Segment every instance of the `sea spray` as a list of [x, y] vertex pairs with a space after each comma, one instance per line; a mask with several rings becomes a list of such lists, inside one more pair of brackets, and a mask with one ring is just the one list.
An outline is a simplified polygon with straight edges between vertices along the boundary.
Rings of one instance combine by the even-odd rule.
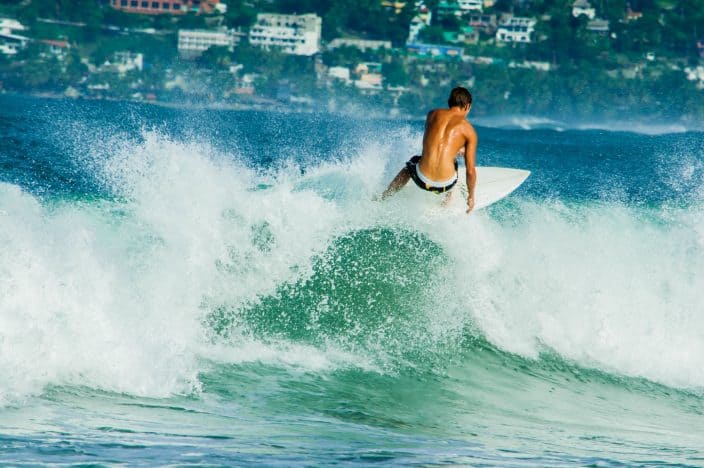
[[599, 131], [501, 130], [480, 127], [480, 164], [532, 170], [529, 180], [505, 201], [468, 216], [427, 215], [398, 196], [382, 203], [374, 200], [421, 143], [422, 123], [343, 119], [334, 116], [235, 112], [200, 113], [113, 103], [52, 103], [48, 112], [29, 111], [0, 129], [0, 378], [0, 463], [105, 463], [318, 464], [351, 462], [567, 465], [701, 463], [702, 372], [701, 272], [704, 229], [701, 222], [702, 140], [699, 134], [647, 136]]

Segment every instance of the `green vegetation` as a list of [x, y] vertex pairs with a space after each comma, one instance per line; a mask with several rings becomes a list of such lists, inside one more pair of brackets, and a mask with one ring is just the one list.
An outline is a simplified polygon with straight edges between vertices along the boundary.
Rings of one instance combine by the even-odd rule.
[[[504, 11], [537, 19], [533, 41], [528, 44], [498, 44], [491, 33], [480, 32], [478, 44], [460, 44], [465, 54], [482, 60], [438, 59], [415, 57], [403, 50], [416, 2], [408, 1], [398, 13], [382, 5], [381, 0], [229, 0], [226, 15], [141, 15], [119, 12], [98, 0], [0, 0], [0, 14], [20, 19], [29, 29], [33, 39], [69, 41], [71, 48], [63, 54], [50, 53], [48, 45], [35, 42], [11, 60], [0, 55], [0, 83], [9, 90], [62, 92], [69, 86], [110, 97], [126, 98], [152, 92], [162, 99], [189, 99], [189, 95], [211, 100], [276, 99], [288, 93], [338, 107], [396, 107], [403, 113], [418, 114], [423, 109], [442, 104], [451, 85], [471, 86], [476, 97], [475, 114], [525, 113], [562, 116], [622, 116], [630, 112], [655, 118], [676, 117], [699, 119], [704, 115], [703, 91], [685, 77], [684, 68], [703, 63], [696, 42], [704, 37], [704, 13], [699, 0], [590, 0], [600, 18], [610, 21], [608, 33], [589, 31], [587, 17], [572, 17], [572, 0], [500, 0], [484, 13], [499, 17]], [[261, 11], [288, 13], [315, 13], [323, 18], [322, 42], [344, 37], [392, 41], [395, 50], [362, 51], [351, 46], [322, 51], [319, 57], [297, 57], [248, 45], [246, 37], [232, 50], [215, 46], [191, 62], [179, 59], [176, 48], [177, 30], [225, 26], [247, 31]], [[360, 62], [381, 62], [384, 89], [362, 90], [326, 76], [326, 67], [343, 66], [353, 71]], [[439, 0], [425, 0], [434, 21], [419, 34], [425, 43], [448, 43], [468, 22], [467, 17], [439, 14]], [[104, 67], [89, 73], [86, 61], [98, 67], [122, 51], [144, 53], [144, 70], [120, 74]], [[235, 94], [245, 74], [257, 90], [254, 96]], [[550, 66], [550, 71], [520, 68], [526, 61]], [[626, 16], [627, 6], [641, 15]], [[180, 84], [166, 87], [166, 81]], [[352, 72], [352, 80], [361, 78]]]

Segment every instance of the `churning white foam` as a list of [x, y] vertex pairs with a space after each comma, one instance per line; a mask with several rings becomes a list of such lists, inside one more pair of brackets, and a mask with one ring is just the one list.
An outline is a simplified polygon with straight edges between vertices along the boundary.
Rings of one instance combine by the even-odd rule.
[[229, 362], [263, 361], [318, 370], [344, 365], [375, 369], [374, 349], [365, 356], [331, 345], [323, 350], [295, 343], [259, 343], [249, 337], [225, 343], [214, 341], [203, 321], [213, 305], [246, 306], [284, 283], [309, 276], [312, 258], [326, 249], [334, 237], [359, 228], [387, 224], [421, 231], [443, 247], [452, 267], [432, 280], [427, 311], [428, 334], [440, 340], [474, 326], [500, 348], [534, 358], [546, 347], [585, 365], [689, 388], [704, 387], [704, 286], [700, 273], [704, 264], [704, 225], [697, 209], [667, 211], [629, 208], [618, 204], [575, 206], [515, 199], [512, 217], [479, 212], [468, 217], [424, 219], [398, 201], [377, 204], [371, 200], [419, 144], [419, 134], [408, 132], [394, 142], [366, 144], [347, 160], [323, 162], [302, 172], [293, 165], [263, 175], [201, 143], [180, 143], [149, 132], [141, 143], [115, 141], [89, 158], [97, 174], [117, 196], [115, 200], [95, 202], [42, 202], [11, 184], [0, 184], [0, 394], [0, 406], [39, 392], [48, 384], [76, 384], [140, 395], [161, 396], [198, 390], [198, 375], [211, 359]]
[[[115, 201], [88, 202], [74, 201], [44, 203], [11, 184], [0, 184], [0, 320], [0, 405], [41, 391], [46, 384], [78, 384], [141, 395], [160, 396], [191, 391], [198, 388], [198, 373], [211, 338], [202, 322], [210, 304], [244, 304], [273, 291], [280, 282], [309, 274], [311, 256], [322, 250], [342, 223], [343, 212], [335, 203], [309, 189], [293, 189], [295, 178], [284, 171], [264, 177], [201, 144], [175, 142], [147, 132], [143, 142], [113, 142], [87, 158], [101, 180], [118, 195]], [[272, 185], [267, 190], [253, 190], [260, 182]], [[321, 367], [319, 359], [299, 359]], [[261, 351], [264, 359], [273, 353]], [[295, 354], [290, 345], [285, 352]], [[293, 356], [283, 361], [297, 362]]]
[[507, 351], [534, 358], [547, 348], [583, 365], [629, 376], [642, 377], [674, 386], [692, 389], [704, 389], [704, 276], [704, 223], [699, 209], [663, 210], [636, 209], [613, 204], [567, 206], [558, 202], [533, 202], [524, 200], [519, 203], [519, 211], [507, 222], [480, 215], [462, 225], [448, 226], [440, 242], [453, 251], [455, 266], [447, 280], [459, 300], [448, 294], [442, 300], [455, 302], [448, 313], [465, 316], [476, 324], [490, 341]]

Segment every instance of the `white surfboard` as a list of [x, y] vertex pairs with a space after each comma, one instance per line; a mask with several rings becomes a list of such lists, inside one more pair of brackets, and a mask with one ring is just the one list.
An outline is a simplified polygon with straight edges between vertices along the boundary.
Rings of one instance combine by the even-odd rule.
[[[488, 206], [504, 198], [520, 186], [530, 175], [530, 171], [525, 170], [497, 167], [476, 167], [477, 175], [477, 184], [475, 188], [475, 205], [474, 210], [478, 210]], [[445, 195], [438, 195], [422, 190], [411, 180], [398, 195], [409, 199], [415, 204], [425, 205], [430, 212], [440, 208], [441, 200]], [[443, 207], [443, 211], [466, 211], [467, 190], [464, 170], [461, 166], [458, 171], [458, 186], [454, 189], [454, 193], [447, 206]]]

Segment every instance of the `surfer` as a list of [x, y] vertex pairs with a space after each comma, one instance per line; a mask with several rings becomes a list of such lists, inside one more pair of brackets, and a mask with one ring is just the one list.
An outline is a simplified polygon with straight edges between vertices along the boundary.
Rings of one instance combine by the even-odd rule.
[[383, 200], [401, 189], [412, 179], [419, 188], [439, 194], [449, 192], [445, 200], [445, 204], [452, 195], [451, 191], [456, 185], [458, 178], [457, 172], [458, 166], [456, 159], [457, 155], [463, 153], [466, 166], [466, 178], [468, 191], [467, 214], [474, 208], [474, 191], [476, 183], [475, 161], [477, 142], [477, 136], [473, 127], [466, 119], [472, 105], [472, 94], [464, 87], [456, 87], [451, 91], [448, 101], [448, 109], [435, 109], [430, 111], [426, 118], [422, 154], [414, 156], [410, 159], [392, 181], [382, 195]]

